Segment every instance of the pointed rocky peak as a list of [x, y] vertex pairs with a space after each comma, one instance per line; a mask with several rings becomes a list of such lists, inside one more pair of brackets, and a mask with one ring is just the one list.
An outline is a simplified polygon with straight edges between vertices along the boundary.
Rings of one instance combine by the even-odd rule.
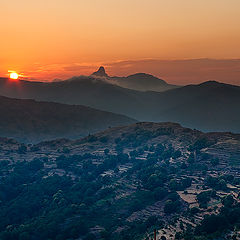
[[104, 67], [102, 66], [98, 69], [99, 70], [95, 72], [91, 75], [98, 77], [108, 77], [108, 75], [107, 75]]

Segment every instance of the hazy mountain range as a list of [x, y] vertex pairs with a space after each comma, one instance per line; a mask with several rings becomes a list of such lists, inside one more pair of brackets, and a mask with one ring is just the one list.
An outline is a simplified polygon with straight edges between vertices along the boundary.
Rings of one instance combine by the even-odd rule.
[[138, 73], [130, 75], [126, 77], [110, 77], [105, 71], [104, 67], [100, 67], [98, 71], [93, 73], [91, 76], [99, 78], [99, 77], [104, 79], [108, 82], [122, 87], [140, 91], [154, 91], [161, 92], [179, 87], [179, 86], [169, 84], [165, 81], [149, 74], [143, 73]]
[[[84, 76], [74, 77], [65, 81], [51, 82], [12, 81], [6, 78], [0, 78], [0, 95], [21, 99], [28, 98], [43, 101], [57, 102], [67, 104], [77, 104], [128, 116], [139, 121], [152, 121], [156, 122], [165, 121], [171, 121], [180, 123], [184, 126], [199, 129], [205, 131], [227, 131], [240, 132], [240, 110], [239, 106], [240, 100], [240, 87], [213, 81], [206, 82], [201, 84], [184, 86], [161, 92], [147, 91], [141, 91], [120, 87], [118, 82], [125, 82], [121, 85], [133, 85], [135, 89], [140, 88], [144, 89], [143, 86], [148, 85], [148, 81], [152, 84], [170, 86], [164, 81], [149, 75], [140, 73], [123, 78], [113, 77], [109, 78], [104, 69], [105, 68], [101, 68], [90, 76]], [[139, 84], [133, 84], [139, 80]]]

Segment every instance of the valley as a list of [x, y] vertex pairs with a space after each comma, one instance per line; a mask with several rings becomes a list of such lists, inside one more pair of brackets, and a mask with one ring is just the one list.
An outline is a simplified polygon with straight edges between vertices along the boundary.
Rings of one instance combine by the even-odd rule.
[[[174, 123], [156, 123], [144, 122], [121, 127], [111, 128], [78, 140], [61, 139], [33, 144], [23, 144], [13, 140], [4, 138], [0, 139], [1, 177], [0, 195], [1, 199], [0, 224], [0, 239], [21, 239], [20, 235], [32, 236], [36, 239], [145, 239], [152, 236], [156, 228], [158, 239], [201, 239], [208, 239], [213, 236], [238, 235], [231, 227], [239, 222], [239, 217], [222, 227], [208, 228], [205, 222], [228, 211], [239, 212], [239, 205], [240, 171], [239, 167], [240, 147], [240, 135], [229, 133], [206, 133], [186, 128]], [[24, 206], [24, 199], [28, 199], [28, 206]]]

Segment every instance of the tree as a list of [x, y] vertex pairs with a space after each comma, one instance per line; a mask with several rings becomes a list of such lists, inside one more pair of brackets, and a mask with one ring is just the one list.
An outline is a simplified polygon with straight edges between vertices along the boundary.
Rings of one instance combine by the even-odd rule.
[[180, 202], [178, 201], [173, 202], [172, 200], [167, 200], [164, 207], [164, 211], [166, 214], [170, 214], [178, 211], [179, 210]]
[[107, 155], [109, 154], [110, 150], [106, 148], [104, 151], [104, 154]]
[[175, 159], [179, 158], [180, 156], [181, 158], [181, 154], [182, 155], [180, 150], [178, 150], [174, 152], [172, 157]]
[[229, 208], [232, 207], [235, 201], [232, 195], [228, 195], [222, 199], [222, 202], [224, 206]]
[[210, 160], [210, 161], [212, 165], [212, 166], [216, 166], [219, 165], [219, 159], [218, 158], [214, 158]]
[[96, 238], [97, 237], [93, 234], [91, 233], [88, 233], [86, 237], [85, 236], [84, 240], [95, 240]]
[[167, 195], [168, 193], [167, 189], [160, 187], [159, 187], [155, 189], [153, 193], [154, 195], [155, 200], [159, 201], [160, 200], [164, 199]]
[[210, 191], [206, 191], [199, 193], [197, 196], [197, 201], [198, 201], [200, 205], [207, 204], [210, 200], [210, 195], [211, 197]]
[[27, 147], [25, 145], [21, 145], [21, 147], [20, 145], [17, 151], [19, 154], [26, 154], [27, 150]]
[[228, 225], [228, 223], [225, 217], [220, 215], [213, 215], [215, 214], [208, 216], [207, 214], [205, 217], [202, 221], [200, 225], [196, 229], [196, 233], [198, 234], [206, 232], [208, 234], [215, 233], [213, 232], [219, 231], [223, 231]]

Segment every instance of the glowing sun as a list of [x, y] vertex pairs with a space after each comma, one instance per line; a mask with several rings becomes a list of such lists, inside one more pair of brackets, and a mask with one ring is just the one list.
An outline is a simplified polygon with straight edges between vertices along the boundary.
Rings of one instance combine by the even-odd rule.
[[12, 79], [17, 80], [19, 76], [16, 72], [11, 72], [10, 75], [10, 79]]

